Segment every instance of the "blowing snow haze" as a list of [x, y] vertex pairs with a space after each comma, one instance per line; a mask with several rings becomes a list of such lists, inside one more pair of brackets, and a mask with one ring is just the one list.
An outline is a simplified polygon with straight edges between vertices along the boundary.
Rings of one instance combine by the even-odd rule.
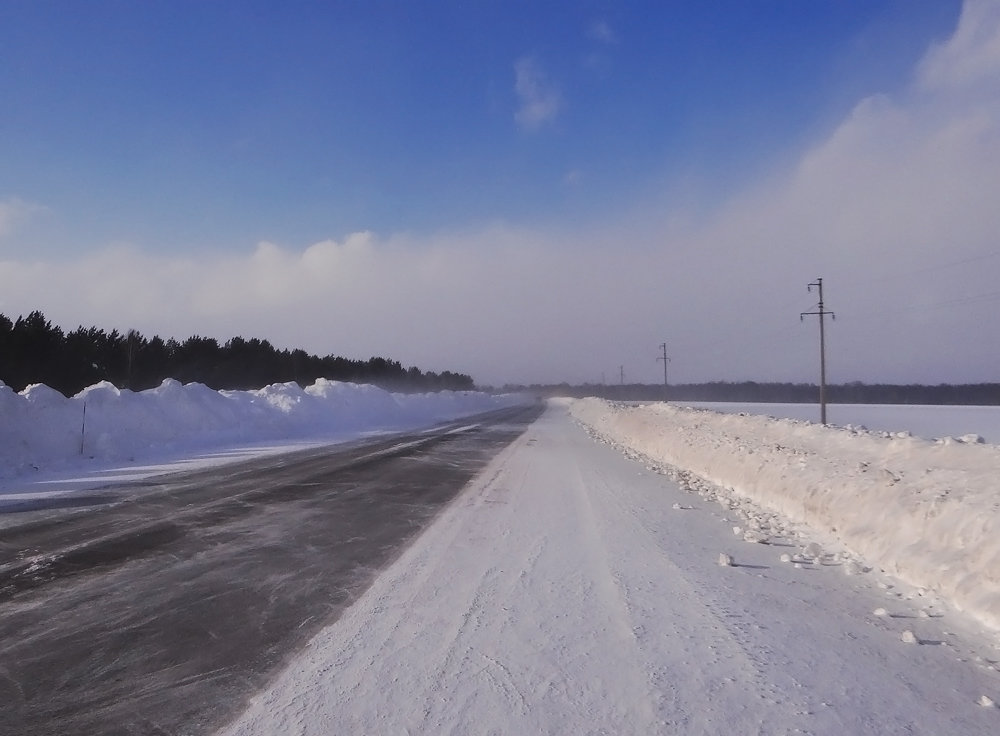
[[151, 334], [245, 335], [323, 355], [389, 355], [405, 364], [469, 373], [481, 384], [601, 381], [662, 381], [657, 345], [667, 342], [672, 383], [712, 380], [814, 381], [818, 366], [816, 324], [798, 318], [816, 305], [805, 285], [822, 276], [829, 310], [828, 372], [831, 382], [959, 383], [997, 381], [1000, 250], [1000, 0], [878, 0], [842, 3], [650, 2], [431, 3], [243, 4], [126, 4], [98, 1], [0, 4], [0, 160], [0, 312], [14, 316], [40, 310], [64, 329], [87, 323]]

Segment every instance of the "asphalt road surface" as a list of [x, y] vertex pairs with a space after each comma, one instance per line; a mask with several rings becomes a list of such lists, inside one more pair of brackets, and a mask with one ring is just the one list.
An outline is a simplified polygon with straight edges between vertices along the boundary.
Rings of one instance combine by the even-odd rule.
[[201, 471], [158, 477], [81, 494], [73, 508], [24, 508], [6, 518], [0, 532], [0, 732], [14, 734], [208, 734], [232, 717], [319, 628], [331, 624], [498, 451], [515, 439], [541, 413], [541, 405], [495, 411], [427, 431], [289, 454]]

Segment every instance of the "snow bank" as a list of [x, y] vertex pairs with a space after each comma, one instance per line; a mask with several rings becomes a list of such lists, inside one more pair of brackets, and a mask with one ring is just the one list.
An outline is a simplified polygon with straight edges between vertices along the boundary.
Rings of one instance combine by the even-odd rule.
[[139, 392], [121, 390], [106, 382], [95, 384], [70, 399], [43, 385], [33, 385], [18, 394], [0, 381], [0, 477], [15, 477], [27, 471], [56, 468], [86, 459], [113, 460], [132, 459], [194, 448], [201, 449], [275, 440], [341, 438], [371, 431], [411, 428], [510, 405], [522, 399], [516, 395], [496, 396], [479, 392], [443, 392], [428, 394], [394, 394], [373, 386], [321, 380], [304, 389], [294, 383], [276, 384], [254, 391], [216, 391], [197, 383], [183, 385], [169, 378], [156, 388]]
[[826, 427], [796, 420], [750, 415], [735, 415], [664, 404], [625, 406], [597, 399], [583, 399], [572, 403], [571, 414], [602, 437], [661, 463], [689, 472], [783, 516], [838, 539], [850, 551], [912, 585], [932, 590], [989, 626], [1000, 630], [1000, 447], [976, 442], [976, 437], [930, 441], [899, 433], [875, 433], [862, 429]]

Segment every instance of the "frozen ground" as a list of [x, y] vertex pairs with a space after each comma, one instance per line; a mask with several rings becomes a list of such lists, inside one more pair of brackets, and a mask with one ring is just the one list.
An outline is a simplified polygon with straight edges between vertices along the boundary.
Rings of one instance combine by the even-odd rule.
[[[906, 431], [926, 439], [977, 434], [990, 443], [1000, 443], [1000, 406], [889, 405], [867, 404], [828, 404], [827, 411], [829, 424], [863, 426], [870, 430], [895, 432]], [[680, 405], [707, 409], [727, 413], [748, 413], [818, 422], [820, 413], [818, 404], [782, 403], [690, 402], [675, 402]]]
[[[496, 733], [982, 734], [1000, 731], [998, 653], [989, 632], [977, 629], [932, 592], [920, 592], [874, 571], [865, 573], [786, 526], [763, 543], [748, 543], [731, 529], [749, 527], [747, 515], [680, 485], [605, 442], [598, 442], [571, 418], [566, 404], [552, 402], [547, 413], [501, 454], [335, 624], [322, 631], [238, 720], [222, 731], [227, 736], [352, 733], [485, 734]], [[604, 402], [583, 401], [572, 411], [594, 425], [619, 409]]]
[[346, 440], [372, 433], [410, 429], [522, 402], [524, 397], [492, 395], [478, 392], [446, 392], [419, 394], [394, 394], [374, 386], [321, 380], [304, 389], [293, 383], [272, 385], [258, 391], [215, 391], [201, 384], [183, 384], [167, 379], [160, 387], [140, 392], [121, 390], [106, 382], [92, 386], [70, 399], [43, 385], [33, 385], [18, 394], [0, 382], [0, 507], [6, 502], [63, 494], [99, 483], [137, 478], [160, 472], [224, 462]]

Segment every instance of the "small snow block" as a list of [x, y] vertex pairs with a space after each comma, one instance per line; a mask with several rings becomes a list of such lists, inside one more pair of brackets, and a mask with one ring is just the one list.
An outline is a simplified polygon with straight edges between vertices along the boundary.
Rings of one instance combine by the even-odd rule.
[[981, 707], [991, 708], [995, 707], [995, 703], [989, 696], [985, 695], [981, 695], [977, 702]]
[[728, 554], [724, 553], [720, 553], [718, 560], [718, 566], [733, 566], [734, 561], [732, 556]]
[[905, 630], [901, 635], [901, 641], [908, 644], [913, 644], [918, 643], [918, 639], [913, 632], [909, 630]]

